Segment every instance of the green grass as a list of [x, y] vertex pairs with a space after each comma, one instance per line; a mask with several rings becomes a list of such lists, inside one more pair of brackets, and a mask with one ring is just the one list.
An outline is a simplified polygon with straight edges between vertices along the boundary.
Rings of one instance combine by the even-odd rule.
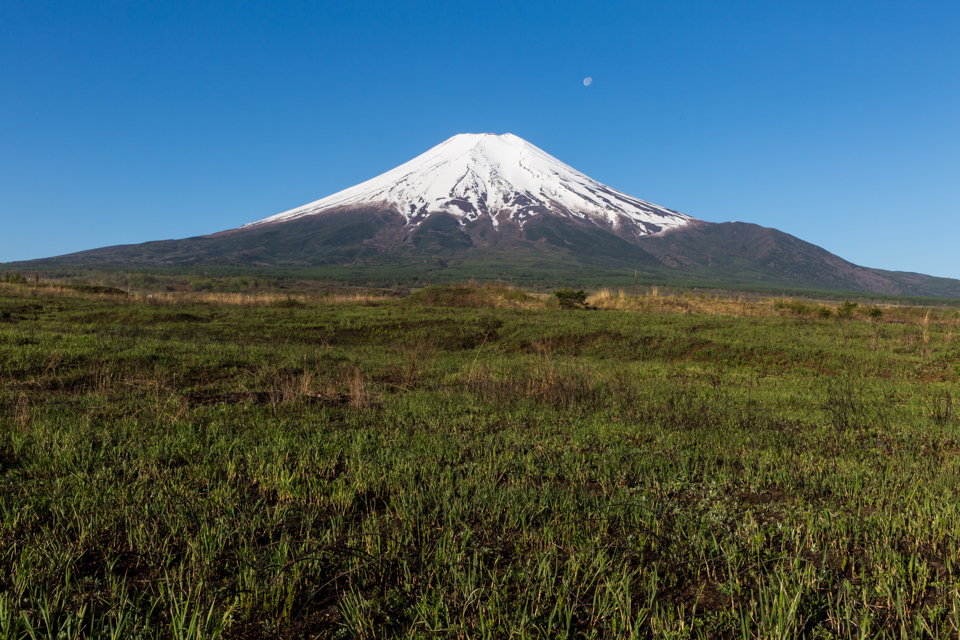
[[955, 311], [890, 310], [879, 323], [817, 318], [783, 302], [741, 305], [744, 315], [699, 314], [689, 299], [641, 299], [643, 311], [559, 311], [508, 289], [432, 289], [406, 299], [371, 298], [337, 302], [319, 296], [250, 304], [159, 300], [5, 285], [0, 298], [0, 638], [309, 638], [440, 637], [485, 638], [956, 638], [960, 629], [960, 399], [960, 324]]

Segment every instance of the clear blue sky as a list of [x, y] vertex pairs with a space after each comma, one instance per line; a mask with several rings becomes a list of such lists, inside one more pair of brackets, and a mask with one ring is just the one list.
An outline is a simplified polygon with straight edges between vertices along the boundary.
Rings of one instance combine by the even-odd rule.
[[960, 3], [876, 0], [691, 2], [290, 2], [63, 2], [0, 0], [0, 262], [44, 257], [101, 246], [200, 235], [238, 226], [323, 197], [388, 170], [459, 132], [515, 133], [597, 180], [628, 193], [709, 221], [739, 220], [778, 228], [866, 266], [960, 277]]

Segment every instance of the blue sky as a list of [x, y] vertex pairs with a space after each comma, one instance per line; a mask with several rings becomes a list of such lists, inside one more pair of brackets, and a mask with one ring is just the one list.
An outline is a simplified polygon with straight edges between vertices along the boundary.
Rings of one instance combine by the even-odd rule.
[[565, 2], [174, 2], [0, 2], [0, 262], [44, 257], [106, 245], [191, 236], [227, 229], [318, 199], [388, 170], [459, 132], [515, 133], [604, 184], [708, 221], [738, 220], [779, 228], [861, 265], [960, 277], [960, 3], [911, 1]]

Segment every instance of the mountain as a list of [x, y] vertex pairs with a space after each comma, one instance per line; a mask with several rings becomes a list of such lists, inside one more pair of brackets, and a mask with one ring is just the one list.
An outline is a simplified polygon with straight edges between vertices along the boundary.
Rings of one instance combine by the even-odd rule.
[[745, 223], [710, 223], [639, 199], [603, 185], [512, 134], [460, 134], [405, 163], [371, 180], [297, 208], [208, 236], [107, 247], [53, 258], [3, 265], [7, 268], [92, 267], [322, 267], [338, 273], [370, 274], [372, 279], [396, 276], [417, 280], [454, 276], [522, 278], [537, 274], [556, 280], [574, 276], [621, 277], [636, 269], [648, 280], [683, 281], [726, 286], [804, 288], [897, 295], [960, 297], [960, 281], [856, 266], [816, 246], [779, 231]]

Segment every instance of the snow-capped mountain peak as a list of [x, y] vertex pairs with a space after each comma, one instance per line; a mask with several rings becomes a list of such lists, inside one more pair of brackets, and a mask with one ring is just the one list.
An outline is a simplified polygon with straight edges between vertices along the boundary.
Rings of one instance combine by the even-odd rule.
[[432, 214], [444, 212], [459, 218], [462, 224], [487, 216], [495, 227], [512, 220], [521, 226], [533, 216], [551, 213], [607, 225], [617, 228], [626, 222], [636, 236], [650, 235], [688, 224], [694, 218], [630, 196], [599, 183], [515, 135], [508, 134], [462, 134], [454, 136], [417, 157], [375, 178], [303, 206], [243, 226], [245, 227], [296, 219], [346, 207], [370, 206], [395, 208], [405, 218], [408, 225], [417, 225]]

